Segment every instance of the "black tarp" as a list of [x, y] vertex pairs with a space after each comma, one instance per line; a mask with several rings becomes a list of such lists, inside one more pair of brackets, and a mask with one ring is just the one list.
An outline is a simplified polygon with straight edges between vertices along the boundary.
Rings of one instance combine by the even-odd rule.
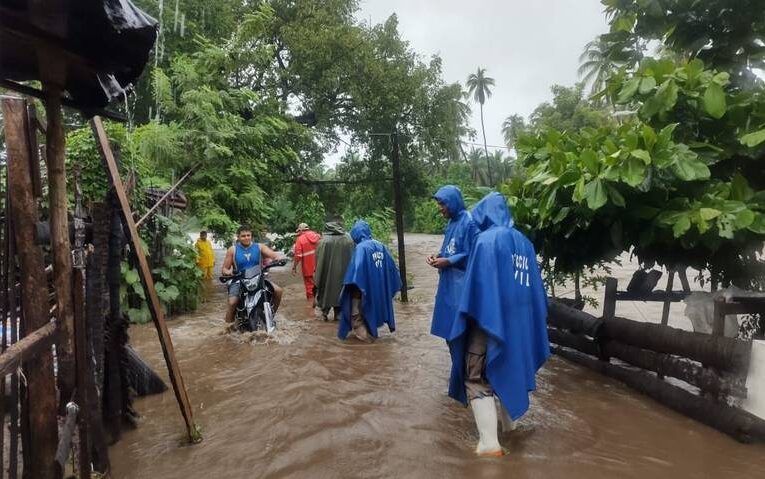
[[62, 36], [48, 28], [38, 26], [47, 24], [33, 17], [29, 9], [29, 0], [0, 0], [0, 78], [17, 81], [41, 80], [39, 51], [45, 47], [66, 59], [66, 76], [64, 88], [73, 102], [85, 109], [99, 109], [116, 99], [121, 98], [142, 73], [157, 37], [157, 21], [139, 9], [129, 0], [67, 0], [61, 18], [46, 18], [48, 24], [66, 25], [66, 34]]

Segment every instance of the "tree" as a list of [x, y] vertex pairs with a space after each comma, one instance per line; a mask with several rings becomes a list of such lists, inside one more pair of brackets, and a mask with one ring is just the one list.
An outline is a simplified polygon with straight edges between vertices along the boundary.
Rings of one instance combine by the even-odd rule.
[[582, 54], [579, 58], [580, 65], [577, 73], [582, 80], [585, 86], [590, 85], [590, 95], [595, 95], [604, 89], [608, 78], [619, 68], [620, 63], [613, 60], [607, 44], [599, 37], [597, 39], [587, 43]]
[[[758, 255], [765, 237], [765, 176], [760, 164], [765, 151], [765, 88], [760, 81], [746, 82], [747, 60], [732, 66], [726, 58], [707, 66], [688, 44], [672, 39], [674, 28], [666, 30], [656, 27], [679, 11], [708, 7], [697, 3], [606, 0], [610, 6], [611, 40], [620, 39], [619, 49], [633, 48], [635, 58], [642, 56], [647, 40], [666, 37], [662, 50], [682, 54], [643, 59], [638, 63], [626, 62], [623, 69], [612, 74], [603, 93], [614, 104], [628, 108], [636, 114], [619, 125], [612, 121], [583, 125], [582, 120], [599, 118], [577, 99], [576, 93], [561, 91], [551, 105], [543, 105], [532, 116], [532, 131], [516, 141], [526, 178], [513, 180], [505, 189], [512, 201], [517, 224], [528, 229], [550, 268], [572, 274], [612, 258], [621, 251], [631, 250], [645, 266], [657, 263], [669, 268], [688, 266], [707, 271], [714, 282], [761, 289], [765, 283], [765, 266]], [[743, 18], [747, 10], [727, 2], [733, 11], [717, 10], [715, 14]], [[674, 13], [661, 10], [665, 4], [674, 4]], [[701, 19], [711, 12], [698, 10]], [[686, 45], [679, 51], [671, 46]]]
[[706, 0], [702, 2], [690, 2], [683, 0], [602, 0], [611, 24], [611, 32], [603, 36], [607, 41], [612, 52], [631, 50], [636, 53], [644, 48], [648, 41], [659, 41], [667, 49], [682, 55], [689, 60], [698, 59], [708, 66], [728, 72], [734, 85], [750, 86], [758, 80], [753, 70], [765, 68], [765, 2], [761, 0]]
[[507, 117], [503, 123], [502, 127], [502, 131], [505, 142], [508, 147], [513, 148], [516, 140], [519, 136], [521, 134], [526, 130], [527, 126], [523, 117], [516, 114], [514, 114]]
[[[473, 95], [474, 100], [480, 104], [481, 122], [484, 146], [484, 151], [488, 162], [489, 157], [486, 138], [484, 121], [483, 108], [485, 102], [491, 95], [491, 89], [495, 84], [495, 80], [485, 75], [486, 70], [479, 67], [475, 73], [469, 75], [466, 84], [469, 94]], [[488, 173], [489, 184], [493, 183], [492, 178], [491, 169], [489, 166]]]

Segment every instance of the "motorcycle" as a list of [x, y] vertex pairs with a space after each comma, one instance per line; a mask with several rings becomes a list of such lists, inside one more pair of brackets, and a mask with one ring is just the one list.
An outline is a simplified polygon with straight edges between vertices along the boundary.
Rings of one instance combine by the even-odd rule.
[[272, 303], [274, 292], [273, 285], [267, 280], [268, 270], [274, 267], [286, 265], [287, 259], [275, 261], [263, 267], [255, 266], [236, 273], [232, 276], [221, 276], [219, 280], [230, 285], [236, 282], [240, 282], [239, 297], [234, 323], [240, 332], [251, 332], [261, 330], [271, 333], [276, 329], [276, 325], [272, 308]]

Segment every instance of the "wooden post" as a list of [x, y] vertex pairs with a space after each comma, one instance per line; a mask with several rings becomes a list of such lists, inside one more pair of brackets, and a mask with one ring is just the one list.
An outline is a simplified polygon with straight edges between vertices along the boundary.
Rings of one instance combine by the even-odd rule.
[[[8, 342], [10, 322], [7, 318], [16, 316], [10, 313], [9, 308], [9, 297], [8, 293], [9, 277], [9, 227], [8, 204], [9, 198], [7, 194], [7, 184], [4, 193], [4, 211], [2, 225], [2, 238], [0, 254], [0, 312], [2, 319], [0, 322], [2, 329], [2, 337], [0, 341], [2, 353], [4, 354], [9, 345]], [[6, 381], [4, 377], [0, 379], [0, 433], [0, 475], [0, 479], [4, 479], [5, 469], [5, 423], [6, 409], [9, 405], [6, 401]]]
[[691, 289], [689, 281], [687, 277], [687, 267], [683, 267], [679, 269], [678, 268], [677, 272], [684, 292], [689, 292], [692, 290]]
[[[14, 285], [17, 271], [15, 259], [16, 254], [14, 245], [15, 235], [10, 214], [10, 195], [7, 187], [6, 192], [6, 199], [5, 214], [8, 240], [5, 245], [7, 262], [4, 266], [5, 279], [3, 283], [4, 294], [7, 298], [8, 318], [8, 325], [10, 333], [10, 344], [16, 343], [18, 335], [18, 322], [16, 289]], [[16, 479], [18, 471], [19, 420], [19, 389], [18, 374], [14, 373], [11, 377], [11, 388], [10, 397], [11, 401], [9, 419], [10, 442], [9, 447], [9, 479]], [[6, 175], [6, 186], [8, 186], [8, 179]]]
[[194, 441], [198, 439], [196, 428], [193, 419], [192, 410], [180, 369], [177, 363], [171, 338], [166, 325], [160, 302], [155, 289], [153, 280], [134, 221], [133, 216], [103, 125], [100, 118], [96, 116], [91, 121], [91, 125], [110, 180], [121, 206], [123, 222], [129, 233], [132, 251], [138, 264], [138, 270], [147, 300], [148, 306], [158, 333], [160, 343], [177, 400], [186, 424], [187, 432], [190, 440]]
[[79, 458], [79, 465], [80, 479], [91, 479], [91, 445], [89, 432], [93, 405], [92, 394], [94, 389], [91, 352], [87, 336], [87, 326], [84, 309], [84, 287], [85, 281], [83, 269], [77, 268], [73, 273], [73, 298], [75, 329], [75, 342], [77, 381], [77, 403], [81, 410], [78, 416]]
[[[21, 300], [25, 329], [31, 332], [48, 323], [50, 318], [47, 302], [39, 299], [47, 297], [47, 282], [41, 248], [34, 245], [34, 225], [39, 219], [29, 168], [29, 149], [26, 124], [27, 115], [26, 102], [20, 99], [4, 98], [2, 102], [8, 157], [9, 192], [12, 199], [11, 212], [21, 272]], [[51, 351], [47, 349], [26, 362], [29, 424], [29, 440], [34, 449], [30, 451], [30, 462], [24, 464], [25, 472], [36, 479], [55, 479], [54, 459], [58, 441], [56, 406], [56, 392]]]
[[712, 336], [724, 336], [725, 315], [725, 311], [726, 299], [723, 297], [717, 297], [714, 301], [713, 325]]
[[48, 91], [48, 97], [45, 103], [47, 123], [46, 134], [46, 156], [48, 164], [48, 184], [51, 243], [53, 255], [53, 265], [54, 285], [56, 293], [57, 318], [60, 325], [59, 343], [57, 347], [58, 379], [61, 398], [70, 398], [74, 389], [75, 377], [74, 350], [74, 330], [72, 304], [72, 264], [69, 234], [65, 160], [65, 137], [60, 97], [61, 91], [53, 88]]
[[106, 272], [108, 257], [110, 219], [108, 215], [109, 210], [104, 202], [98, 202], [93, 205], [92, 209], [93, 231], [93, 252], [89, 255], [86, 273], [86, 287], [85, 310], [88, 327], [89, 344], [92, 349], [94, 358], [94, 374], [95, 390], [91, 392], [91, 424], [92, 459], [94, 471], [104, 474], [110, 469], [107, 444], [103, 421], [105, 321], [108, 316], [106, 278]]
[[40, 167], [40, 158], [37, 139], [37, 125], [39, 121], [37, 117], [37, 110], [35, 104], [30, 102], [28, 106], [28, 122], [30, 154], [30, 170], [32, 175], [33, 189], [36, 197], [41, 198], [42, 196], [42, 185]]
[[[662, 316], [661, 320], [661, 324], [665, 326], [668, 324], [668, 319], [670, 311], [671, 302], [669, 299], [665, 299], [663, 306]], [[669, 274], [666, 289], [667, 294], [671, 293], [673, 289], [674, 278], [675, 274], [675, 268], [669, 268]]]
[[394, 200], [399, 262], [399, 268], [401, 280], [401, 302], [408, 302], [408, 290], [406, 268], [403, 213], [403, 203], [401, 181], [400, 156], [398, 138], [397, 132], [394, 131], [392, 135], [392, 158], [394, 193]]
[[606, 278], [606, 283], [604, 300], [603, 320], [609, 320], [615, 318], [616, 302], [616, 293], [618, 289], [618, 280], [612, 277]]
[[104, 365], [103, 401], [105, 429], [109, 436], [109, 441], [115, 442], [120, 438], [123, 413], [127, 406], [123, 392], [127, 387], [123, 384], [122, 365], [122, 348], [125, 341], [125, 327], [120, 302], [121, 267], [123, 243], [122, 225], [118, 213], [118, 202], [114, 193], [110, 191], [107, 202], [109, 227], [107, 267], [108, 299], [109, 309], [107, 317]]

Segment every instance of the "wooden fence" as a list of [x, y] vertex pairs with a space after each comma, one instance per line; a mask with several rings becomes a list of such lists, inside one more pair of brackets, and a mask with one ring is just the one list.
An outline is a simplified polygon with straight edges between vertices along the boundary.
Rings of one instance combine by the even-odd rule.
[[[673, 292], [670, 287], [667, 291], [638, 294], [618, 291], [618, 284], [615, 279], [609, 278], [606, 289], [603, 315], [599, 318], [551, 299], [548, 314], [548, 332], [555, 354], [618, 380], [671, 408], [723, 432], [742, 442], [765, 441], [765, 421], [734, 405], [747, 397], [746, 378], [750, 362], [751, 342], [721, 336], [725, 314], [765, 313], [765, 301], [762, 294], [752, 294], [718, 300], [715, 304], [715, 333], [711, 335], [676, 329], [666, 325], [667, 307], [661, 324], [632, 321], [616, 316], [616, 301], [660, 301], [666, 304], [682, 300], [689, 292]], [[665, 380], [666, 377], [682, 381], [686, 386]]]

